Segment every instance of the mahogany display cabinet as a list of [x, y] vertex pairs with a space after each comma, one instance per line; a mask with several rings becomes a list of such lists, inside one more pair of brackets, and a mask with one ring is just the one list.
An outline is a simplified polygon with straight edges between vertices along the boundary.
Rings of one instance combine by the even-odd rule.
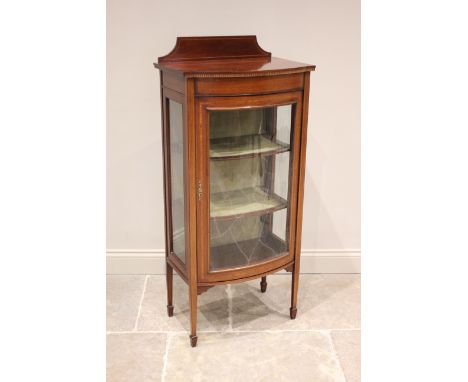
[[273, 57], [259, 46], [255, 36], [225, 36], [221, 37], [179, 37], [173, 50], [153, 65], [159, 69], [161, 82], [162, 131], [164, 178], [168, 316], [173, 316], [173, 269], [188, 284], [191, 321], [190, 341], [192, 346], [197, 346], [197, 296], [210, 288], [221, 284], [234, 283], [260, 278], [260, 291], [265, 293], [267, 286], [266, 276], [284, 269], [292, 273], [290, 319], [296, 318], [301, 241], [302, 208], [303, 204], [310, 72], [314, 70], [314, 66]]

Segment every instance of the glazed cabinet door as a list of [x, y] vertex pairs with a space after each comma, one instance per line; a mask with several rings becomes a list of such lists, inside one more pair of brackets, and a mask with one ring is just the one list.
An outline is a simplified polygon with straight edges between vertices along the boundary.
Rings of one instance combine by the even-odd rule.
[[196, 110], [197, 116], [197, 244], [198, 282], [215, 282], [240, 279], [279, 269], [293, 261], [295, 240], [300, 136], [302, 103], [302, 92], [243, 97], [224, 97], [198, 98]]

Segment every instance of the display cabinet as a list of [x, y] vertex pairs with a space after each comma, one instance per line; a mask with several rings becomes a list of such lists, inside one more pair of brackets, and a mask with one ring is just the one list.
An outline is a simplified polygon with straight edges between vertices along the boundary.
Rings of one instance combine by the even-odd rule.
[[273, 57], [259, 46], [255, 36], [225, 36], [221, 37], [179, 37], [173, 50], [153, 65], [160, 70], [164, 177], [168, 316], [173, 316], [173, 269], [188, 284], [191, 318], [190, 344], [196, 347], [197, 296], [210, 288], [220, 284], [233, 283], [259, 278], [261, 292], [266, 292], [268, 275], [285, 269], [292, 274], [290, 318], [296, 318], [301, 240], [301, 231], [307, 133], [307, 117], [310, 73], [315, 66]]

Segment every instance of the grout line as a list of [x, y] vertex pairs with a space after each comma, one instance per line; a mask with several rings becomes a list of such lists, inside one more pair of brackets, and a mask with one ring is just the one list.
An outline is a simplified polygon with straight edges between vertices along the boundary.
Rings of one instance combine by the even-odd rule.
[[133, 327], [133, 332], [137, 331], [138, 327], [139, 320], [141, 312], [142, 305], [145, 294], [148, 281], [149, 277], [149, 275], [146, 275], [143, 288], [142, 294], [140, 299], [138, 311], [136, 319], [134, 329]]
[[332, 329], [323, 334], [325, 334], [329, 342], [331, 349], [332, 356], [333, 356], [341, 372], [342, 376], [344, 382], [346, 382], [346, 377], [338, 355], [335, 348], [334, 343], [331, 334]]
[[168, 357], [169, 347], [172, 337], [173, 334], [171, 332], [167, 332], [166, 339], [166, 345], [165, 352], [163, 358], [163, 366], [161, 374], [161, 382], [164, 382], [166, 377], [167, 371], [167, 363]]
[[[360, 328], [339, 328], [337, 329], [276, 329], [254, 330], [237, 330], [229, 331], [203, 330], [197, 330], [198, 333], [217, 333], [221, 334], [230, 333], [263, 333], [261, 332], [270, 333], [295, 332], [315, 332], [320, 333], [327, 334], [333, 331], [360, 331]], [[131, 334], [156, 334], [160, 333], [171, 334], [186, 334], [190, 332], [188, 330], [172, 331], [160, 331], [156, 330], [136, 331], [107, 331], [105, 335]]]
[[233, 332], [233, 322], [232, 309], [233, 305], [232, 296], [233, 296], [232, 291], [231, 284], [229, 284], [227, 285], [228, 305], [228, 320], [229, 326], [227, 332]]

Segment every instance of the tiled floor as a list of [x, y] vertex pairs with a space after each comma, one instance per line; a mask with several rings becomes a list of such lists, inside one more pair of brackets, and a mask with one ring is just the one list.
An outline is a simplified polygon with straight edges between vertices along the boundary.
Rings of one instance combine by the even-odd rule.
[[198, 347], [190, 348], [188, 333], [189, 328], [188, 291], [184, 282], [175, 276], [174, 283], [174, 314], [172, 318], [167, 317], [165, 276], [107, 276], [107, 382], [198, 381], [295, 381], [325, 381], [356, 382], [360, 380], [360, 275], [300, 275], [298, 311], [296, 320], [290, 320], [289, 316], [291, 275], [269, 275], [267, 293], [261, 294], [258, 280], [242, 284], [214, 287], [198, 297]]

